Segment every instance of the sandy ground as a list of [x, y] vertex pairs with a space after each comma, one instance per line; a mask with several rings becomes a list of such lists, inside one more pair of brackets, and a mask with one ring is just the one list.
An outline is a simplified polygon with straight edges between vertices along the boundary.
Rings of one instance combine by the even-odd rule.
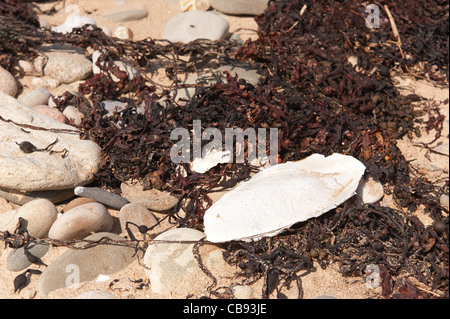
[[[133, 39], [138, 40], [150, 37], [156, 39], [160, 38], [165, 24], [170, 18], [181, 12], [176, 0], [160, 0], [156, 1], [132, 0], [123, 1], [119, 0], [98, 0], [94, 1], [84, 0], [66, 0], [66, 6], [72, 3], [78, 5], [81, 14], [89, 15], [95, 19], [100, 27], [107, 27], [114, 31], [116, 27], [120, 25], [129, 27], [133, 32]], [[49, 294], [49, 298], [74, 298], [84, 292], [92, 290], [107, 290], [124, 299], [143, 298], [197, 298], [205, 294], [204, 290], [212, 281], [206, 281], [203, 290], [192, 291], [189, 285], [180, 285], [179, 289], [163, 295], [155, 295], [148, 286], [137, 290], [139, 284], [131, 282], [141, 278], [147, 283], [144, 267], [136, 260], [125, 269], [112, 275], [104, 282], [91, 281], [83, 283], [77, 288], [69, 288], [59, 289]], [[371, 289], [367, 287], [363, 278], [343, 278], [338, 271], [338, 265], [332, 263], [325, 271], [315, 262], [316, 271], [302, 277], [304, 296], [307, 299], [322, 295], [331, 295], [337, 298], [348, 299], [371, 298], [381, 298], [380, 289]], [[407, 158], [416, 158], [415, 165], [421, 169], [421, 174], [437, 179], [448, 178], [448, 156], [441, 156], [432, 153], [428, 160], [425, 150], [419, 149], [410, 141], [406, 139], [398, 143]], [[40, 298], [37, 294], [37, 276], [33, 276], [29, 285], [18, 294], [14, 294], [13, 280], [20, 272], [13, 272], [6, 270], [5, 261], [11, 249], [0, 250], [0, 298], [4, 299], [15, 298]], [[448, 88], [441, 88], [435, 87], [428, 81], [415, 81], [409, 78], [403, 79], [398, 78], [398, 86], [411, 93], [424, 94], [429, 98], [441, 101], [448, 99]], [[257, 27], [253, 17], [240, 17], [223, 15], [230, 23], [230, 31], [239, 34], [244, 41], [249, 38], [256, 38], [256, 31]], [[146, 8], [149, 12], [148, 17], [142, 20], [117, 24], [104, 19], [102, 15], [110, 13], [139, 8]], [[56, 5], [57, 14], [51, 15], [38, 14], [52, 25], [57, 25], [63, 22], [70, 13], [62, 9], [62, 1], [37, 4], [42, 11], [47, 10]], [[220, 278], [217, 286], [226, 286], [240, 281], [240, 279], [226, 278], [232, 276], [238, 269], [231, 267], [225, 269], [215, 269], [214, 275]], [[42, 259], [44, 263], [49, 264], [69, 248], [52, 248]], [[36, 88], [31, 85], [32, 76], [23, 76], [18, 78], [23, 87], [17, 98]], [[53, 95], [61, 94], [68, 90], [77, 90], [78, 84], [62, 85], [55, 89], [49, 89]], [[448, 143], [448, 103], [441, 105], [443, 113], [447, 115], [445, 131], [439, 142]], [[260, 298], [263, 282], [260, 280], [252, 285], [254, 298]], [[0, 198], [0, 212], [4, 212], [18, 207]], [[120, 228], [118, 224], [118, 211], [110, 210], [116, 222], [113, 232], [120, 234]], [[287, 291], [282, 291], [289, 297], [294, 299], [297, 295], [297, 288], [292, 288]], [[430, 223], [430, 218], [424, 214], [419, 212], [419, 216], [426, 224]], [[425, 135], [419, 140], [425, 142], [430, 140], [430, 136]], [[32, 266], [32, 268], [43, 270], [43, 267]], [[163, 218], [162, 214], [156, 214], [157, 218]], [[154, 79], [164, 81], [163, 77]], [[59, 211], [63, 205], [58, 205]], [[113, 286], [109, 284], [114, 280]]]

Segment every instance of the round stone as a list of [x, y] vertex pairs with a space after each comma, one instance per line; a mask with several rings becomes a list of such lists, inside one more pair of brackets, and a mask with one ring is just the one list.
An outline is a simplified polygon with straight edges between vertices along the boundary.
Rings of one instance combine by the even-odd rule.
[[58, 214], [56, 206], [50, 201], [46, 199], [37, 199], [27, 203], [16, 210], [13, 210], [0, 214], [0, 231], [8, 230], [12, 234], [16, 228], [19, 218], [23, 218], [25, 220], [24, 225], [27, 229], [30, 236], [38, 238], [46, 238], [49, 230], [56, 219]]
[[111, 230], [113, 226], [113, 219], [106, 208], [106, 207], [98, 203], [87, 203], [71, 209], [60, 216], [52, 226], [49, 232], [49, 237], [55, 239], [62, 240], [81, 239], [92, 233], [103, 232], [107, 232]]

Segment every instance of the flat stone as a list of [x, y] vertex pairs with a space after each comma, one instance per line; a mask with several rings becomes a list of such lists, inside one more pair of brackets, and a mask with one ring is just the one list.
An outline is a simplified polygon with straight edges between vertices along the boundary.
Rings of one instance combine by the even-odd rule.
[[228, 32], [229, 28], [229, 22], [225, 19], [211, 12], [194, 10], [196, 11], [191, 11], [185, 12], [174, 17], [170, 20], [167, 23], [162, 34], [162, 38], [174, 42], [180, 42], [187, 43], [197, 39], [208, 39], [213, 41], [224, 38]]
[[15, 97], [17, 93], [18, 89], [18, 86], [16, 81], [14, 77], [6, 70], [0, 66], [0, 82], [1, 84], [0, 89], [0, 93], [4, 93], [10, 96], [11, 96]]
[[[100, 275], [107, 275], [115, 273], [126, 267], [136, 259], [133, 256], [135, 251], [133, 247], [120, 244], [98, 244], [85, 249], [78, 250], [74, 249], [69, 249], [52, 262], [42, 273], [39, 278], [37, 288], [39, 297], [47, 298], [51, 291], [62, 288], [76, 289], [80, 283], [96, 279]], [[124, 240], [124, 238], [116, 234], [101, 232], [84, 238], [90, 240], [98, 240], [103, 237], [107, 237], [117, 241]]]
[[269, 0], [211, 0], [211, 6], [215, 9], [221, 12], [226, 14], [237, 15], [259, 15], [263, 13], [267, 7]]
[[20, 217], [26, 220], [25, 225], [31, 237], [42, 238], [46, 238], [50, 229], [57, 218], [58, 213], [55, 205], [51, 202], [45, 199], [36, 199], [22, 206], [16, 210], [0, 213], [0, 231], [8, 231], [12, 234], [16, 228], [17, 224]]
[[[68, 189], [91, 182], [100, 165], [100, 147], [93, 141], [80, 139], [78, 132], [74, 127], [61, 123], [30, 108], [4, 93], [0, 93], [0, 115], [4, 120], [0, 121], [0, 173], [0, 187], [25, 192], [43, 190]], [[52, 151], [67, 150], [66, 158], [62, 158], [61, 154], [50, 154], [44, 151], [40, 152], [24, 153], [16, 143], [27, 141], [39, 149], [43, 149], [58, 139], [58, 142], [53, 146]], [[56, 130], [61, 129], [71, 131], [69, 132], [40, 130], [27, 127], [26, 132], [19, 126], [13, 123], [29, 125], [41, 128]]]
[[127, 11], [123, 11], [115, 13], [104, 15], [103, 14], [103, 18], [105, 18], [111, 21], [116, 22], [124, 22], [140, 20], [146, 18], [148, 14], [147, 10], [131, 10]]
[[56, 79], [61, 83], [70, 83], [86, 79], [92, 72], [92, 63], [84, 54], [70, 46], [54, 45], [50, 47], [46, 47], [41, 50], [48, 59], [43, 70], [45, 75]]
[[49, 231], [48, 238], [63, 240], [81, 239], [92, 233], [101, 232], [107, 232], [111, 230], [113, 226], [113, 219], [106, 208], [102, 204], [96, 203], [87, 203], [73, 208], [61, 215], [53, 224]]
[[4, 198], [10, 202], [15, 203], [13, 204], [23, 205], [33, 200], [41, 198], [46, 199], [54, 203], [58, 203], [69, 199], [74, 196], [73, 189], [61, 190], [40, 191], [28, 192], [22, 192], [14, 190], [2, 189], [0, 187], [0, 197]]
[[[20, 271], [25, 269], [32, 265], [32, 264], [27, 258], [24, 251], [24, 247], [20, 247], [22, 248], [12, 250], [8, 256], [6, 262], [6, 268], [11, 271]], [[50, 247], [49, 243], [44, 242], [42, 243], [30, 243], [27, 249], [29, 253], [36, 257], [41, 258], [47, 253]]]
[[122, 183], [121, 186], [122, 196], [130, 202], [140, 203], [148, 209], [152, 211], [163, 212], [169, 210], [174, 207], [178, 204], [178, 199], [174, 196], [172, 196], [169, 192], [161, 191], [153, 188], [148, 190], [144, 190], [143, 186], [139, 183], [130, 182], [128, 183]]
[[51, 96], [51, 94], [47, 89], [43, 88], [38, 88], [28, 93], [20, 99], [20, 102], [30, 107], [33, 107], [39, 105], [47, 105], [48, 101]]

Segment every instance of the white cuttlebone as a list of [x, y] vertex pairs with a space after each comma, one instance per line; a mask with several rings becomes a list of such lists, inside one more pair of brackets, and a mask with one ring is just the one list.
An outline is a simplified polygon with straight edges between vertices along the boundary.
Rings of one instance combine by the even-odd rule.
[[364, 165], [358, 160], [350, 156], [339, 154], [334, 154], [327, 157], [320, 154], [314, 154], [304, 160], [276, 165], [261, 171], [226, 194], [208, 209], [204, 217], [206, 239], [212, 242], [225, 242], [235, 240], [252, 241], [267, 236], [274, 236], [294, 224], [320, 215], [336, 207], [354, 195], [365, 169]]

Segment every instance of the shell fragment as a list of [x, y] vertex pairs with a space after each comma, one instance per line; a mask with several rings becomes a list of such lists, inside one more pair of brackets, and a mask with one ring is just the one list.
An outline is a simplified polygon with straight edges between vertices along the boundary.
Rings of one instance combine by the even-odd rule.
[[205, 234], [210, 242], [225, 242], [233, 240], [252, 241], [267, 236], [274, 236], [294, 224], [320, 215], [336, 207], [354, 195], [365, 169], [364, 165], [359, 161], [351, 156], [336, 154], [326, 157], [319, 154], [314, 154], [304, 160], [276, 165], [261, 171], [226, 194], [208, 209], [204, 217]]

